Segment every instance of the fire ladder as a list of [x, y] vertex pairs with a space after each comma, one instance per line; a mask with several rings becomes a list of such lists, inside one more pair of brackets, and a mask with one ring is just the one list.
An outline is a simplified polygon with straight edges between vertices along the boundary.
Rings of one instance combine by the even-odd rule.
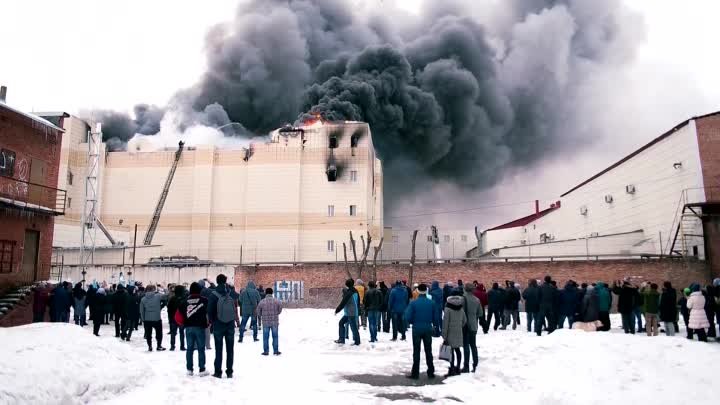
[[168, 195], [170, 186], [177, 168], [184, 146], [184, 142], [180, 141], [178, 150], [176, 151], [174, 160], [164, 186], [155, 210], [149, 227], [144, 240], [144, 245], [151, 245], [153, 237], [158, 225], [165, 202]]
[[675, 219], [672, 226], [671, 238], [668, 242], [669, 248], [665, 250], [669, 256], [676, 255], [683, 257], [688, 257], [697, 256], [700, 247], [704, 247], [703, 219], [707, 216], [703, 212], [704, 202], [697, 202], [705, 199], [691, 198], [687, 192], [695, 190], [683, 190], [679, 201]]

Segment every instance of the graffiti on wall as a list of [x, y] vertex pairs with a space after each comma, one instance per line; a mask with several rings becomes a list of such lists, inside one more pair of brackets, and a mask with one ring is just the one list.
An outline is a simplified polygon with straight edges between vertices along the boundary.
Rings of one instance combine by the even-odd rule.
[[301, 302], [304, 298], [304, 282], [300, 281], [280, 280], [282, 281], [275, 281], [273, 290], [275, 298], [283, 302]]
[[0, 149], [0, 176], [12, 177], [14, 175], [15, 163], [16, 155], [14, 151], [6, 149]]

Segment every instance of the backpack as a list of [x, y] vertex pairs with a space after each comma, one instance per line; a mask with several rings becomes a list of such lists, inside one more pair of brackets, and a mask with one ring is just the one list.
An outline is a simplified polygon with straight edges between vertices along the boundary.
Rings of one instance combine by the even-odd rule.
[[229, 293], [221, 296], [218, 292], [214, 291], [213, 294], [218, 298], [217, 305], [216, 314], [219, 321], [226, 323], [232, 322], [236, 320], [236, 316], [235, 303], [233, 299]]

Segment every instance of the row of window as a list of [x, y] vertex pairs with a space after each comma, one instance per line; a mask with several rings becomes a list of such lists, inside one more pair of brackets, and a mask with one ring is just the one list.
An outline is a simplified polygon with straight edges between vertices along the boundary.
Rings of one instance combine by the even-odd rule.
[[[327, 213], [328, 217], [334, 217], [335, 215], [335, 206], [333, 205], [328, 205], [328, 209]], [[356, 216], [357, 214], [357, 206], [355, 205], [350, 205], [349, 208], [349, 215], [352, 216]]]
[[[443, 241], [447, 243], [451, 242], [451, 238], [450, 235], [444, 235], [443, 237]], [[466, 242], [469, 240], [468, 239], [467, 235], [461, 235], [461, 240], [462, 242]], [[428, 235], [427, 238], [427, 242], [432, 242], [432, 235]]]
[[[335, 242], [332, 240], [328, 240], [327, 243], [327, 251], [330, 252], [334, 252], [335, 250]], [[393, 243], [398, 243], [400, 238], [396, 235], [395, 234], [392, 238]], [[448, 242], [448, 244], [451, 240], [451, 237], [448, 235], [444, 235], [443, 240], [444, 238], [444, 242]], [[467, 243], [468, 239], [467, 235], [461, 235], [461, 241]], [[427, 240], [428, 242], [432, 242], [432, 237], [428, 236]], [[352, 207], [354, 207], [355, 206], [351, 206], [351, 213], [352, 211]], [[333, 206], [328, 206], [331, 207]]]

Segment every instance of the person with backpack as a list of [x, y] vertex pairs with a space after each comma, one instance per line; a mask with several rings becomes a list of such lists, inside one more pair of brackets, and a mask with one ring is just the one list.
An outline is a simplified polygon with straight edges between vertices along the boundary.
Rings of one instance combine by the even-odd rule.
[[215, 346], [215, 353], [214, 372], [213, 377], [222, 379], [223, 344], [226, 344], [226, 374], [227, 378], [233, 378], [234, 346], [234, 331], [235, 325], [240, 326], [237, 308], [237, 299], [235, 295], [227, 285], [227, 278], [224, 274], [220, 274], [216, 277], [217, 287], [210, 297], [208, 305], [208, 317], [211, 325]]
[[202, 289], [197, 282], [193, 282], [190, 287], [190, 294], [188, 298], [181, 301], [174, 317], [175, 322], [182, 327], [184, 327], [187, 341], [186, 364], [187, 374], [192, 376], [194, 371], [193, 364], [194, 350], [198, 351], [199, 376], [207, 376], [208, 374], [205, 368], [205, 331], [208, 327], [208, 316], [207, 312], [208, 306], [208, 300], [200, 294]]
[[273, 344], [273, 353], [276, 357], [282, 354], [279, 350], [278, 332], [279, 324], [279, 316], [282, 311], [282, 303], [274, 297], [272, 288], [267, 288], [264, 293], [265, 298], [263, 298], [257, 308], [257, 314], [259, 319], [261, 319], [263, 327], [263, 351], [262, 355], [267, 356], [269, 355], [269, 342], [270, 334], [272, 334]]
[[179, 331], [180, 339], [180, 351], [186, 351], [186, 334], [183, 326], [175, 321], [175, 315], [186, 298], [185, 289], [184, 285], [176, 285], [173, 289], [173, 296], [169, 299], [167, 308], [171, 339], [171, 344], [170, 351], [174, 351], [176, 346], [176, 337]]
[[248, 320], [250, 320], [253, 333], [253, 341], [258, 342], [258, 338], [257, 307], [261, 300], [261, 297], [257, 290], [253, 281], [249, 281], [246, 288], [240, 293], [240, 307], [242, 316], [239, 331], [239, 338], [238, 342], [242, 343], [243, 341], [245, 330]]
[[148, 347], [148, 351], [152, 351], [152, 331], [155, 330], [157, 344], [156, 351], [163, 351], [167, 350], [162, 345], [163, 334], [161, 316], [161, 311], [165, 304], [166, 296], [157, 292], [155, 285], [148, 285], [145, 294], [140, 302], [140, 317], [143, 323], [145, 333], [145, 337]]

